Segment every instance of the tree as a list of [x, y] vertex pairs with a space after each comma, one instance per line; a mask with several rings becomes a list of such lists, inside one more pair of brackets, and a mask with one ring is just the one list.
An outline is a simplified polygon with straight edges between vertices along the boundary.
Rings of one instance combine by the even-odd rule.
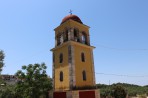
[[126, 98], [127, 93], [125, 89], [120, 85], [116, 85], [113, 87], [112, 96], [115, 98]]
[[15, 88], [15, 85], [9, 85], [5, 83], [5, 85], [1, 86], [0, 93], [0, 98], [15, 98], [15, 90], [14, 92]]
[[111, 90], [108, 88], [104, 88], [106, 89], [102, 89], [101, 88], [100, 93], [101, 98], [110, 98], [111, 97], [110, 92], [111, 94]]
[[19, 81], [16, 86], [16, 96], [19, 98], [40, 98], [38, 97], [43, 96], [47, 98], [48, 91], [52, 89], [52, 83], [51, 79], [47, 76], [46, 72], [46, 68], [47, 68], [45, 64], [43, 62], [40, 66], [40, 64], [33, 64], [35, 65], [30, 64], [27, 66], [22, 66], [22, 70], [19, 70], [16, 74], [17, 78], [18, 76]]
[[[143, 95], [147, 95], [148, 97], [148, 85], [142, 86], [137, 85], [133, 84], [121, 83], [115, 83], [117, 84], [107, 85], [103, 84], [99, 84], [95, 85], [100, 89], [100, 96], [103, 96], [100, 98], [102, 98], [109, 95], [108, 90], [111, 92], [113, 91], [113, 87], [116, 87], [114, 86], [119, 85], [125, 88], [127, 93], [128, 93], [128, 96], [132, 96]], [[108, 89], [110, 86], [110, 90]]]
[[5, 57], [4, 53], [1, 49], [0, 52], [0, 74], [4, 65], [4, 61], [3, 63], [4, 60], [4, 56]]

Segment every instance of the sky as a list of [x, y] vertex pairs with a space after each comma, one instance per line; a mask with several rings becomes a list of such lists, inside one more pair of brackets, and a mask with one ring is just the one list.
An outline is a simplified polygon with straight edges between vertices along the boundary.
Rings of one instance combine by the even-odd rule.
[[107, 84], [117, 83], [118, 82], [135, 84], [142, 85], [148, 85], [148, 5], [148, 0], [0, 0], [0, 47], [5, 53], [5, 66], [3, 70], [2, 74], [15, 74], [19, 70], [20, 70], [22, 65], [32, 64], [45, 62], [48, 68], [47, 71], [48, 75], [52, 76], [52, 52], [49, 50], [53, 48], [55, 44], [54, 39], [55, 35], [54, 28], [60, 25], [63, 18], [69, 14], [70, 8], [73, 12], [72, 13], [78, 16], [82, 21], [86, 25], [90, 26], [90, 37], [91, 45], [96, 47], [93, 52], [94, 52], [95, 75], [96, 79], [96, 83]]

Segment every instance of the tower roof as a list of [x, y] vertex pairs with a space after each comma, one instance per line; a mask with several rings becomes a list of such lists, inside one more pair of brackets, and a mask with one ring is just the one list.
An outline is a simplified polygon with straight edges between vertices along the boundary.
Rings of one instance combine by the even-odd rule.
[[61, 24], [62, 24], [67, 21], [70, 20], [70, 19], [80, 23], [83, 24], [81, 20], [78, 16], [70, 14], [70, 15], [65, 16], [62, 20]]

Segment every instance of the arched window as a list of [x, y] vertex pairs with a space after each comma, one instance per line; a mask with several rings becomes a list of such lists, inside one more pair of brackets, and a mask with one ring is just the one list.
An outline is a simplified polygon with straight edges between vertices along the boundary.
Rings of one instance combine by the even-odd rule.
[[78, 42], [80, 42], [78, 31], [79, 30], [74, 29], [74, 40]]
[[59, 56], [59, 63], [62, 63], [63, 61], [63, 56], [62, 52]]
[[61, 44], [60, 41], [60, 36], [57, 36], [57, 46]]
[[64, 42], [68, 41], [68, 31], [67, 28], [63, 34], [63, 36]]
[[66, 31], [65, 38], [66, 36], [65, 40], [68, 41], [68, 30], [66, 30]]
[[87, 37], [85, 33], [86, 32], [82, 32], [82, 37], [81, 35], [82, 42], [83, 44], [87, 44]]
[[85, 62], [85, 54], [83, 53], [81, 53], [81, 61], [84, 62]]
[[78, 33], [76, 29], [74, 29], [74, 37], [78, 37], [78, 34], [76, 33]]
[[62, 83], [63, 79], [63, 72], [61, 70], [60, 75], [60, 80]]
[[83, 81], [86, 81], [86, 72], [84, 71], [83, 70], [82, 75]]
[[60, 35], [60, 44], [64, 43], [63, 42], [63, 35], [64, 34]]
[[85, 44], [86, 39], [84, 35], [82, 35], [82, 43]]

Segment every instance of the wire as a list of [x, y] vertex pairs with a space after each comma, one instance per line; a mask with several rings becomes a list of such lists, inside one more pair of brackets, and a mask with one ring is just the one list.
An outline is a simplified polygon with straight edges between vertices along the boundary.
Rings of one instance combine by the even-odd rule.
[[96, 44], [100, 47], [110, 49], [114, 50], [125, 51], [148, 51], [148, 49], [147, 48], [135, 49], [128, 49], [118, 48], [110, 47], [99, 44]]
[[113, 74], [101, 73], [96, 73], [95, 71], [95, 74], [108, 75], [121, 77], [133, 77], [142, 78], [140, 77], [144, 78], [142, 77], [148, 77], [148, 75], [129, 75], [117, 74]]

